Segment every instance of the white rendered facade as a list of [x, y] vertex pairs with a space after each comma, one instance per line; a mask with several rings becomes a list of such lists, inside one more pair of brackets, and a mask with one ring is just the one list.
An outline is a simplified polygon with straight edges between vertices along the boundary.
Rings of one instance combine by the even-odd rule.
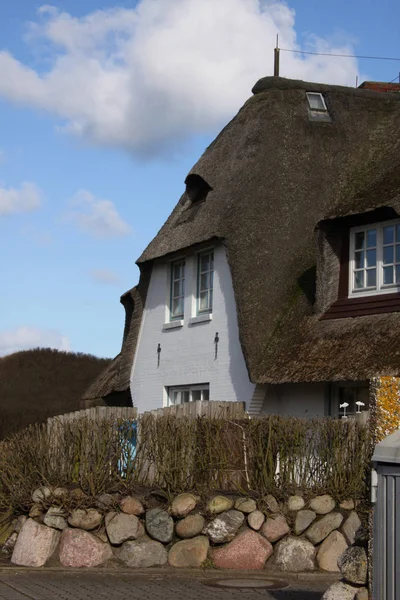
[[[249, 379], [239, 339], [236, 307], [230, 271], [223, 245], [203, 247], [202, 253], [213, 252], [212, 312], [201, 312], [198, 300], [199, 290], [199, 253], [191, 249], [176, 256], [172, 262], [184, 261], [184, 293], [182, 318], [173, 318], [170, 311], [171, 303], [171, 276], [177, 280], [181, 276], [178, 269], [174, 272], [170, 261], [162, 259], [154, 261], [131, 377], [131, 392], [134, 405], [138, 407], [139, 413], [167, 406], [177, 388], [182, 388], [182, 398], [193, 400], [198, 398], [207, 399], [205, 395], [208, 386], [210, 401], [244, 401], [248, 407], [255, 388]], [[176, 282], [175, 296], [179, 296], [181, 287]]]

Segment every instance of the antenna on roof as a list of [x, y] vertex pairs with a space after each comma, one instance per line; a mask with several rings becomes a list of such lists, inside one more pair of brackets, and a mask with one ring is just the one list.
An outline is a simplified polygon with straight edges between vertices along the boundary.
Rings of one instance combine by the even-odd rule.
[[276, 40], [276, 46], [274, 50], [274, 75], [275, 77], [279, 77], [279, 60], [280, 56], [279, 41], [279, 36], [277, 33]]

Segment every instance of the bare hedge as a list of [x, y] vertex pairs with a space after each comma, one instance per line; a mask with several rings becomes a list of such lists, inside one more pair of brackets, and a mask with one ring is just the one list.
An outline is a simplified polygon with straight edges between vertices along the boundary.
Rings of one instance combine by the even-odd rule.
[[132, 490], [139, 486], [163, 488], [169, 494], [190, 490], [204, 491], [221, 490], [253, 494], [261, 498], [270, 493], [280, 498], [299, 491], [304, 494], [329, 493], [337, 499], [365, 497], [368, 488], [371, 445], [368, 429], [350, 419], [340, 421], [327, 419], [306, 420], [288, 417], [268, 416], [252, 419], [232, 420], [204, 417], [192, 419], [147, 414], [137, 420], [138, 442], [136, 449], [132, 443], [132, 433], [135, 423], [129, 420], [117, 421], [109, 419], [94, 421], [83, 419], [56, 425], [50, 428], [45, 425], [34, 425], [0, 443], [0, 508], [23, 510], [30, 506], [32, 490], [44, 484], [54, 488], [76, 484], [91, 498], [101, 493]]

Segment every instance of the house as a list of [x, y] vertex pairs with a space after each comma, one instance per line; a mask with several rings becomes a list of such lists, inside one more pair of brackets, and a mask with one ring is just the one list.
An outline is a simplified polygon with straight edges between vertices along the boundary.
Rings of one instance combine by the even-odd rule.
[[137, 261], [141, 272], [139, 284], [120, 298], [127, 314], [121, 352], [84, 395], [83, 406], [106, 403], [135, 404], [141, 412], [177, 403], [201, 399], [245, 401], [251, 415], [263, 412], [302, 416], [339, 415], [340, 404], [347, 403], [347, 415], [360, 406], [368, 408], [368, 382], [374, 377], [400, 374], [400, 85], [365, 82], [359, 89], [270, 77], [257, 81], [252, 96], [208, 148], [186, 178], [186, 189], [167, 221]]

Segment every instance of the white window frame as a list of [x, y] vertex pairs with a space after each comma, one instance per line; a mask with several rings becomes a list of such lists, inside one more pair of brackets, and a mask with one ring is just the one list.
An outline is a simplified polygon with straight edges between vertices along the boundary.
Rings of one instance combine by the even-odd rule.
[[[196, 316], [212, 314], [213, 310], [214, 294], [214, 275], [215, 267], [214, 263], [215, 257], [214, 248], [210, 248], [205, 250], [198, 253], [197, 258], [197, 274], [196, 297]], [[200, 293], [201, 275], [206, 273], [210, 273], [211, 282], [211, 286], [206, 290], [202, 290], [208, 292], [208, 297], [209, 299], [207, 308], [203, 309], [200, 309]], [[206, 271], [201, 271], [201, 258], [206, 255], [212, 255], [213, 259], [213, 268]], [[211, 301], [209, 300], [211, 295]]]
[[[400, 284], [383, 284], [383, 229], [387, 226], [393, 225], [396, 231], [396, 225], [400, 225], [400, 219], [395, 219], [389, 221], [381, 222], [355, 227], [350, 229], [349, 262], [349, 276], [348, 285], [349, 292], [348, 296], [351, 298], [380, 295], [391, 293], [398, 293], [400, 290]], [[366, 232], [372, 229], [376, 229], [376, 288], [366, 288], [354, 289], [354, 283], [355, 261], [355, 237], [358, 232]], [[394, 271], [394, 279], [396, 278], [395, 273], [396, 264], [400, 266], [400, 262], [396, 263], [395, 256], [396, 241], [396, 232], [393, 244], [394, 250], [394, 261], [393, 265]], [[366, 269], [364, 261], [364, 271]], [[400, 245], [400, 237], [398, 242]]]
[[181, 385], [175, 386], [171, 386], [167, 387], [167, 406], [176, 406], [172, 401], [173, 393], [176, 392], [189, 392], [189, 402], [194, 402], [193, 395], [193, 391], [201, 391], [201, 401], [208, 401], [209, 397], [204, 399], [204, 392], [208, 390], [208, 396], [210, 396], [210, 383], [202, 383], [204, 384]]
[[[185, 286], [186, 266], [186, 262], [185, 258], [181, 258], [170, 262], [169, 267], [169, 321], [172, 322], [179, 321], [184, 319], [185, 301]], [[173, 300], [176, 298], [182, 298], [182, 312], [177, 315], [173, 315]], [[182, 295], [178, 296], [173, 296], [173, 289], [175, 281], [181, 281], [182, 290]], [[181, 278], [177, 279], [174, 278], [174, 270], [175, 266], [180, 264], [183, 265], [183, 275]]]
[[[323, 113], [327, 112], [327, 109], [324, 97], [322, 93], [316, 92], [306, 92], [309, 108], [312, 112], [316, 112]], [[311, 106], [310, 100], [310, 96], [317, 96], [322, 100], [323, 108], [316, 108]]]

